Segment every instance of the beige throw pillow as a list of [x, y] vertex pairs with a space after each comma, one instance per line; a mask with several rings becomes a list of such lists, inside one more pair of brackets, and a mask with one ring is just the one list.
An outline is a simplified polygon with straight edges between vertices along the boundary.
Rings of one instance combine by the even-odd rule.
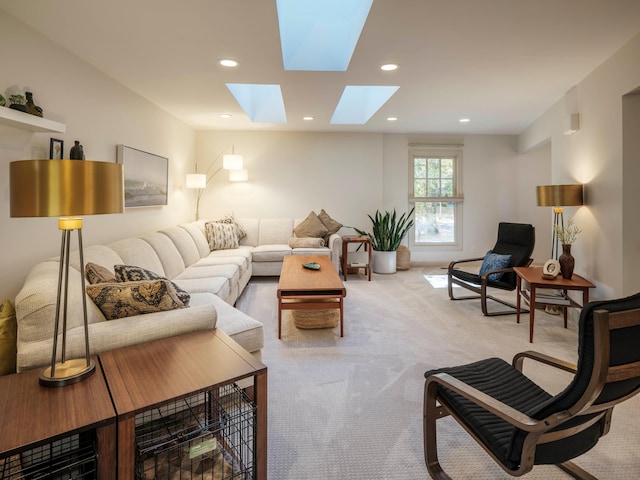
[[294, 228], [295, 236], [299, 238], [308, 237], [324, 238], [327, 234], [328, 230], [316, 214], [312, 210], [308, 215], [299, 225]]
[[16, 321], [15, 310], [11, 302], [7, 298], [0, 307], [0, 376], [10, 374], [16, 372], [16, 357], [17, 325]]
[[142, 281], [106, 283], [102, 283], [86, 286], [87, 293], [102, 312], [107, 320], [112, 320], [132, 316], [186, 307], [178, 296], [170, 281], [166, 280], [144, 280]]
[[114, 274], [110, 272], [107, 268], [96, 264], [91, 262], [86, 264], [85, 269], [86, 277], [89, 283], [89, 284], [93, 284], [109, 282], [115, 282], [116, 280]]
[[319, 248], [324, 247], [325, 243], [324, 239], [320, 238], [310, 237], [301, 237], [303, 238], [293, 237], [295, 238], [290, 238], [288, 244], [290, 248]]
[[323, 208], [318, 215], [318, 217], [327, 229], [328, 230], [327, 235], [328, 236], [338, 232], [343, 225], [330, 217]]

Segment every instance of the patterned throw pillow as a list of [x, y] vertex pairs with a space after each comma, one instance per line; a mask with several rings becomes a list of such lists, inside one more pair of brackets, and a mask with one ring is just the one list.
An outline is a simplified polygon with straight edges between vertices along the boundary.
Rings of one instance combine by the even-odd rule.
[[[480, 268], [479, 275], [482, 276], [485, 272], [498, 269], [502, 269], [508, 267], [512, 257], [511, 255], [501, 255], [493, 253], [490, 251], [488, 251], [483, 260], [483, 262]], [[488, 276], [488, 280], [495, 281], [499, 281], [503, 275], [503, 271], [499, 273], [495, 273]]]
[[205, 225], [208, 242], [211, 251], [218, 250], [239, 248], [239, 241], [234, 224], [214, 222], [207, 222]]
[[247, 232], [244, 229], [235, 219], [232, 214], [228, 214], [221, 219], [215, 220], [214, 223], [220, 223], [231, 224], [234, 226], [238, 241], [241, 240], [247, 236]]
[[294, 229], [295, 236], [300, 238], [307, 237], [324, 238], [328, 232], [327, 228], [312, 210], [305, 219], [298, 225]]
[[164, 280], [168, 281], [176, 292], [179, 298], [185, 307], [189, 306], [190, 296], [188, 292], [181, 288], [169, 279], [144, 268], [136, 266], [120, 265], [114, 265], [115, 275], [115, 282], [129, 282], [145, 280]]
[[148, 280], [129, 282], [101, 283], [87, 286], [87, 293], [102, 312], [107, 320], [112, 320], [132, 316], [186, 307], [178, 296], [170, 281], [166, 280]]
[[85, 269], [86, 277], [89, 283], [93, 284], [110, 282], [114, 282], [116, 281], [115, 277], [108, 269], [104, 267], [91, 262], [86, 264]]

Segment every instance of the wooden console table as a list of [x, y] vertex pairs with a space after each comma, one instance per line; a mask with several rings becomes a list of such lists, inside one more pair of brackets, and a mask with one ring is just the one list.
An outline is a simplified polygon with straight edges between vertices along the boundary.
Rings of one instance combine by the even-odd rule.
[[239, 380], [254, 377], [254, 400], [256, 407], [255, 446], [255, 479], [267, 479], [267, 368], [218, 328], [212, 331], [201, 331], [116, 350], [99, 355], [118, 418], [118, 480], [134, 479], [136, 446], [135, 440], [136, 416], [157, 407], [161, 409], [172, 401], [234, 383]]
[[[92, 437], [88, 444], [95, 442], [95, 450], [91, 455], [80, 455], [96, 467], [98, 479], [116, 479], [116, 416], [100, 366], [96, 365], [96, 373], [81, 382], [63, 387], [47, 387], [39, 385], [39, 369], [0, 377], [0, 472], [10, 473], [9, 457], [36, 449], [39, 453], [26, 461], [39, 466], [46, 472], [53, 460], [64, 455], [78, 463], [78, 441], [72, 439], [77, 434], [83, 436], [88, 435]], [[71, 463], [67, 472], [71, 477], [75, 468], [80, 468]], [[63, 461], [57, 465], [62, 471], [66, 468]], [[19, 462], [14, 467], [20, 467]]]
[[[514, 270], [517, 276], [516, 283], [517, 281], [517, 322], [520, 323], [521, 301], [523, 297], [530, 305], [529, 313], [530, 323], [530, 343], [533, 342], [535, 305], [554, 305], [563, 308], [564, 327], [567, 328], [567, 311], [568, 307], [575, 307], [580, 308], [589, 302], [589, 288], [596, 288], [592, 283], [577, 274], [573, 274], [570, 280], [564, 279], [560, 274], [554, 279], [546, 279], [542, 277], [542, 267], [515, 267]], [[550, 289], [563, 291], [563, 304], [545, 301], [542, 297], [536, 299], [536, 289]], [[576, 302], [568, 296], [567, 292], [571, 290], [581, 291], [583, 296], [582, 305]], [[529, 284], [530, 292], [522, 289], [522, 282], [523, 280]]]

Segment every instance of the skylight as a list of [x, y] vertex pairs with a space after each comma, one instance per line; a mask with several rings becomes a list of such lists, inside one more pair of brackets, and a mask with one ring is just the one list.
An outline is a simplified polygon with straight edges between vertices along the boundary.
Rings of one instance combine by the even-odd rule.
[[365, 124], [378, 110], [399, 88], [399, 86], [346, 86], [331, 120], [330, 124]]
[[373, 1], [373, 0], [277, 0], [277, 5], [284, 70], [329, 71], [346, 71]]
[[226, 83], [227, 87], [233, 95], [240, 106], [248, 116], [253, 123], [287, 123], [285, 109], [282, 95], [280, 85], [260, 84], [244, 84]]

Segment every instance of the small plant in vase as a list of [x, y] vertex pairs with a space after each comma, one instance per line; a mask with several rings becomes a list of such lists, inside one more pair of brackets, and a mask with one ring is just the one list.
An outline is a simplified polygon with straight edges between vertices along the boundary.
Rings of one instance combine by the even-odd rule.
[[575, 264], [575, 260], [571, 253], [571, 246], [575, 241], [578, 235], [582, 231], [575, 223], [574, 218], [569, 218], [566, 227], [563, 225], [554, 225], [554, 232], [558, 240], [562, 245], [563, 253], [559, 256], [558, 261], [560, 263], [561, 273], [564, 279], [571, 279]]

